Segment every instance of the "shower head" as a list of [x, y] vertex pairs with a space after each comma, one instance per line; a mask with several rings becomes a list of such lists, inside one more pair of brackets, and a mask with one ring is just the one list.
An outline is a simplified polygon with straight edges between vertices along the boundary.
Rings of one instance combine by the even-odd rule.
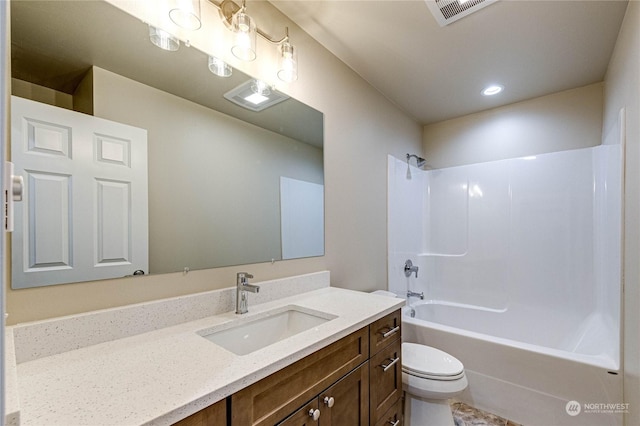
[[406, 154], [407, 162], [408, 164], [409, 162], [412, 157], [416, 159], [416, 163], [418, 168], [419, 168], [423, 167], [426, 163], [426, 161], [425, 159], [414, 154], [407, 154], [409, 153]]

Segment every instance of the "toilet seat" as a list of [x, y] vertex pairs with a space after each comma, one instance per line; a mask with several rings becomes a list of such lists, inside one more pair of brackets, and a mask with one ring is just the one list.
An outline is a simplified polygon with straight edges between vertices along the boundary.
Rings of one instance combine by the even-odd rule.
[[404, 373], [412, 376], [430, 380], [447, 381], [458, 380], [464, 377], [464, 366], [459, 360], [447, 353], [432, 347], [419, 344], [404, 342], [402, 345], [402, 368]]

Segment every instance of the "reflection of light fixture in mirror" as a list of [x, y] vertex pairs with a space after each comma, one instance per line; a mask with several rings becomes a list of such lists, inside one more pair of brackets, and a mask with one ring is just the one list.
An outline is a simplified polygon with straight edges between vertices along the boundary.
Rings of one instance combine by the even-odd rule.
[[179, 49], [180, 43], [179, 39], [165, 31], [156, 27], [149, 25], [149, 33], [150, 41], [156, 46], [164, 50], [171, 51], [176, 51]]
[[232, 75], [232, 67], [225, 62], [220, 59], [216, 57], [209, 56], [208, 61], [208, 67], [211, 72], [216, 75], [220, 77], [228, 77]]
[[256, 59], [256, 36], [257, 32], [255, 23], [251, 17], [245, 12], [245, 5], [243, 0], [243, 6], [238, 12], [233, 15], [232, 22], [232, 30], [235, 34], [234, 44], [231, 49], [232, 54], [243, 61], [252, 61]]
[[279, 63], [277, 75], [279, 79], [285, 82], [292, 82], [297, 80], [297, 50], [288, 42], [288, 28], [287, 30], [287, 40], [280, 44], [278, 48], [279, 52]]
[[480, 93], [485, 96], [492, 96], [500, 93], [504, 90], [504, 86], [500, 85], [491, 85], [487, 87]]
[[262, 96], [267, 97], [271, 94], [271, 90], [269, 86], [264, 82], [260, 80], [254, 79], [251, 85], [251, 89], [253, 93]]
[[189, 30], [198, 30], [201, 26], [200, 0], [171, 0], [169, 8], [169, 16], [172, 22], [173, 22], [180, 27]]

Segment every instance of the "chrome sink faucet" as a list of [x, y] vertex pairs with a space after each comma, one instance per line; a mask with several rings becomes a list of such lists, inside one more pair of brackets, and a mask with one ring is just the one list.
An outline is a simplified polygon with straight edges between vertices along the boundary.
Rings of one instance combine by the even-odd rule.
[[248, 280], [254, 276], [250, 274], [245, 272], [238, 272], [237, 275], [237, 281], [236, 304], [236, 314], [244, 314], [248, 312], [248, 300], [246, 292], [258, 293], [260, 288], [259, 286], [255, 285], [251, 285]]

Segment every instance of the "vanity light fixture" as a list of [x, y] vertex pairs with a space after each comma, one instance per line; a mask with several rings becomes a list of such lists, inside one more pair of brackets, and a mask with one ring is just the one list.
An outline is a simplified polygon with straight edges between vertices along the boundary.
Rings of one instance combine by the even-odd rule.
[[149, 33], [150, 41], [156, 46], [164, 50], [171, 51], [176, 51], [179, 49], [180, 43], [179, 39], [165, 31], [159, 28], [149, 25]]
[[220, 77], [228, 77], [232, 75], [232, 67], [225, 62], [218, 58], [217, 57], [209, 56], [208, 61], [208, 67], [211, 72], [216, 75]]
[[233, 0], [223, 0], [219, 4], [217, 0], [207, 0], [218, 9], [221, 18], [228, 28], [235, 33], [235, 37], [234, 44], [231, 49], [233, 55], [242, 60], [249, 61], [255, 60], [257, 56], [256, 49], [256, 35], [259, 35], [270, 43], [278, 46], [278, 68], [277, 75], [279, 79], [285, 82], [292, 82], [298, 79], [297, 60], [297, 49], [291, 44], [287, 27], [285, 27], [285, 36], [281, 39], [274, 39], [259, 28], [246, 12], [246, 0], [242, 0], [242, 6], [238, 6]]
[[483, 89], [481, 93], [485, 96], [491, 96], [496, 95], [500, 93], [504, 90], [504, 86], [502, 85], [490, 85]]
[[200, 0], [170, 0], [169, 7], [169, 16], [172, 22], [182, 28], [193, 31], [202, 27], [201, 19]]
[[[218, 9], [221, 19], [234, 34], [234, 40], [230, 52], [237, 58], [244, 61], [254, 61], [257, 57], [257, 34], [272, 44], [277, 45], [278, 53], [277, 76], [281, 81], [289, 83], [297, 80], [298, 76], [297, 61], [297, 50], [290, 42], [288, 28], [285, 26], [285, 36], [281, 39], [274, 39], [258, 28], [254, 20], [246, 12], [246, 0], [242, 0], [241, 7], [232, 0], [207, 0]], [[169, 4], [169, 16], [172, 22], [182, 28], [189, 30], [196, 30], [202, 27], [200, 0], [167, 0]], [[166, 31], [149, 25], [150, 37], [153, 44], [165, 50], [176, 51], [180, 45], [180, 40]], [[231, 67], [217, 57], [209, 57], [209, 69], [214, 74], [223, 77], [231, 75]]]

